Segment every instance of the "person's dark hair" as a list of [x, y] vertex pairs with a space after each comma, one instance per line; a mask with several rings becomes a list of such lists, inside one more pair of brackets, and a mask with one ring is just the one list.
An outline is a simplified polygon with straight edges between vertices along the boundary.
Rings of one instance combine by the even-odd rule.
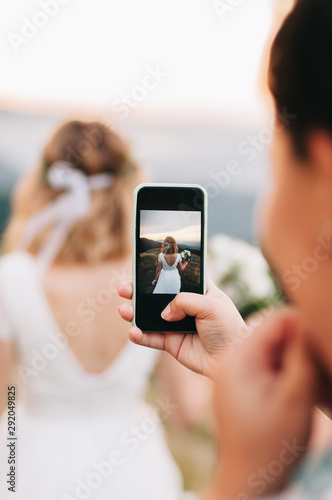
[[271, 51], [269, 74], [269, 86], [275, 100], [278, 114], [283, 115], [287, 112], [297, 116], [287, 122], [287, 129], [291, 135], [297, 154], [302, 158], [307, 156], [306, 141], [310, 132], [316, 129], [321, 129], [332, 134], [332, 0], [298, 0], [293, 9], [284, 22], [275, 39]]

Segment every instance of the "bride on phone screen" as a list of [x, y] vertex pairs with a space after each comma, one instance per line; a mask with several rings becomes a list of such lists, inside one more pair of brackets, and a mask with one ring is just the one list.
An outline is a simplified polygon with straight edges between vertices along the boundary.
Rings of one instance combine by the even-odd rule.
[[155, 278], [152, 283], [153, 286], [156, 285], [153, 293], [168, 294], [179, 294], [181, 287], [181, 279], [179, 269], [182, 273], [187, 266], [189, 261], [182, 262], [182, 258], [178, 251], [177, 241], [172, 236], [167, 236], [162, 244], [161, 251], [158, 256], [158, 264], [156, 270]]

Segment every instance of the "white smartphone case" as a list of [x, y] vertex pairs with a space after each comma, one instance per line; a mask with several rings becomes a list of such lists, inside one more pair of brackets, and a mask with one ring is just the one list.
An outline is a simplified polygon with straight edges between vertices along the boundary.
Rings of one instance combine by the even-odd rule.
[[136, 254], [137, 250], [136, 241], [136, 229], [137, 207], [137, 198], [140, 190], [145, 187], [167, 187], [174, 188], [178, 187], [183, 188], [198, 188], [203, 191], [204, 197], [205, 212], [204, 217], [204, 228], [203, 235], [204, 245], [203, 261], [205, 264], [203, 268], [203, 286], [204, 294], [206, 294], [206, 274], [207, 252], [207, 223], [208, 201], [208, 196], [205, 188], [200, 185], [196, 184], [168, 183], [143, 183], [138, 185], [134, 191], [134, 204], [132, 228], [132, 240], [133, 244], [132, 263], [132, 280], [133, 286], [132, 305], [134, 309], [134, 314], [132, 322], [132, 326], [136, 326], [136, 289]]

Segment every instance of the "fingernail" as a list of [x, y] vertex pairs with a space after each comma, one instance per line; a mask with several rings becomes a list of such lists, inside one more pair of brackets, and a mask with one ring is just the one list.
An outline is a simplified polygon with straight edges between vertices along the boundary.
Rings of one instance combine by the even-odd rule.
[[170, 316], [171, 312], [171, 306], [169, 305], [162, 311], [161, 316], [163, 319], [167, 319]]

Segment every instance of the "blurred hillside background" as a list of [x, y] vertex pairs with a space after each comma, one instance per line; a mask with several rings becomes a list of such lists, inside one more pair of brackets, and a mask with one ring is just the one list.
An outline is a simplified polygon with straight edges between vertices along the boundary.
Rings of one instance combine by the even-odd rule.
[[[168, 118], [165, 125], [159, 117], [153, 120], [149, 117], [141, 120], [123, 122], [119, 128], [129, 140], [136, 157], [145, 168], [149, 179], [158, 182], [200, 183], [207, 188], [209, 195], [209, 219], [208, 232], [210, 236], [220, 232], [252, 241], [254, 237], [253, 226], [253, 214], [256, 197], [265, 185], [268, 174], [267, 146], [262, 143], [262, 151], [254, 151], [255, 159], [248, 163], [249, 153], [245, 155], [239, 153], [239, 147], [248, 141], [248, 137], [257, 137], [260, 132], [258, 127], [229, 126], [215, 123], [200, 125], [198, 116], [197, 123], [170, 123]], [[62, 119], [57, 116], [26, 113], [19, 113], [15, 111], [1, 110], [0, 115], [0, 229], [2, 233], [9, 211], [9, 201], [11, 189], [19, 175], [36, 164], [40, 157], [42, 148], [49, 136]], [[227, 170], [229, 162], [237, 162], [236, 175], [230, 175]]]
[[[1, 26], [0, 54], [2, 65], [0, 90], [0, 233], [8, 215], [9, 193], [17, 177], [37, 162], [43, 145], [56, 126], [65, 119], [77, 116], [98, 117], [113, 125], [129, 139], [135, 155], [147, 171], [150, 179], [157, 182], [197, 182], [207, 187], [210, 197], [209, 236], [221, 231], [250, 240], [254, 238], [252, 220], [255, 198], [266, 183], [269, 136], [266, 126], [271, 129], [272, 112], [265, 107], [260, 86], [265, 77], [265, 69], [262, 59], [274, 16], [279, 18], [291, 0], [247, 0], [243, 2], [223, 2], [212, 0], [170, 0], [166, 6], [163, 2], [150, 0], [126, 0], [120, 2], [78, 0], [19, 0], [11, 4], [5, 3], [0, 6]], [[223, 172], [233, 168], [237, 173], [225, 176]]]
[[[208, 237], [221, 233], [253, 242], [258, 241], [254, 220], [256, 198], [268, 187], [269, 177], [268, 153], [274, 116], [266, 94], [266, 62], [272, 35], [293, 0], [245, 0], [241, 1], [191, 0], [124, 0], [120, 2], [113, 0], [18, 0], [0, 4], [0, 57], [2, 69], [0, 83], [0, 235], [4, 229], [9, 212], [9, 204], [13, 186], [18, 177], [38, 162], [44, 145], [55, 128], [66, 119], [75, 118], [102, 119], [129, 139], [135, 157], [145, 169], [149, 180], [157, 182], [200, 183], [207, 189], [209, 196]], [[183, 471], [186, 488], [201, 492], [210, 481], [216, 452], [214, 443], [212, 419], [210, 412], [201, 425], [187, 432], [171, 423], [167, 424], [170, 447]], [[148, 397], [152, 400], [159, 393], [158, 383], [154, 381]]]

